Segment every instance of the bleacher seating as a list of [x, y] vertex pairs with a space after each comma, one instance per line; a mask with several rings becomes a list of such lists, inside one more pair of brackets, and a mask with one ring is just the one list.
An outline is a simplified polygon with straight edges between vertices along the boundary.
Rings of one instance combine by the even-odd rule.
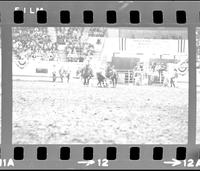
[[[29, 52], [28, 57], [33, 57], [38, 58], [36, 57], [42, 56], [41, 60], [49, 61], [50, 60], [61, 61], [71, 61], [68, 59], [77, 57], [84, 60], [88, 56], [92, 56], [98, 53], [95, 49], [95, 44], [88, 42], [88, 37], [104, 37], [105, 33], [105, 28], [94, 28], [72, 27], [55, 27], [55, 31], [56, 43], [51, 38], [51, 34], [47, 27], [14, 27], [13, 30], [13, 53], [16, 58], [20, 58], [22, 53]], [[58, 46], [66, 46], [61, 52], [58, 48]], [[57, 53], [61, 55], [50, 56], [48, 55]], [[96, 41], [96, 45], [97, 44], [102, 42]], [[63, 59], [57, 59], [61, 56]]]

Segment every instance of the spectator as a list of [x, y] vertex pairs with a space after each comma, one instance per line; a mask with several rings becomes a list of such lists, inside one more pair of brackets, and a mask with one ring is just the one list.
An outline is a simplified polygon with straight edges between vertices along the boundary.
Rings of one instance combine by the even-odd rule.
[[[103, 37], [105, 34], [105, 28], [93, 28], [86, 29], [82, 27], [57, 27], [55, 28], [56, 32], [56, 36], [57, 42], [52, 42], [49, 34], [48, 33], [48, 29], [45, 27], [39, 27], [35, 28], [31, 27], [15, 27], [17, 28], [13, 28], [13, 51], [15, 55], [16, 56], [20, 54], [29, 50], [31, 51], [31, 53], [28, 57], [34, 56], [36, 59], [39, 53], [43, 56], [43, 60], [57, 60], [56, 58], [48, 55], [43, 55], [49, 52], [56, 52], [58, 48], [58, 44], [65, 44], [69, 50], [67, 50], [67, 52], [76, 53], [80, 54], [81, 58], [86, 59], [87, 56], [91, 56], [93, 55], [95, 51], [95, 46], [90, 43], [86, 41], [81, 42], [83, 35], [86, 36], [94, 36]], [[66, 55], [70, 57], [70, 53], [66, 53]]]

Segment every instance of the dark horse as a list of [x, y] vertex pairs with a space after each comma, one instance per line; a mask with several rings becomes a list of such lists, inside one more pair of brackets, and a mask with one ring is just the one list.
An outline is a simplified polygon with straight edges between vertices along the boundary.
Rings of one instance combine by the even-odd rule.
[[101, 72], [98, 72], [96, 73], [98, 82], [97, 85], [98, 87], [100, 85], [101, 88], [103, 84], [103, 87], [107, 87], [106, 78], [107, 77], [103, 76]]
[[81, 69], [81, 76], [84, 80], [83, 84], [85, 85], [89, 85], [89, 82], [90, 80], [93, 76], [93, 72], [91, 68], [92, 67], [90, 67], [86, 65], [85, 67]]
[[110, 69], [106, 71], [106, 78], [110, 79], [112, 81], [113, 87], [116, 87], [118, 78], [118, 74], [116, 70], [114, 69]]

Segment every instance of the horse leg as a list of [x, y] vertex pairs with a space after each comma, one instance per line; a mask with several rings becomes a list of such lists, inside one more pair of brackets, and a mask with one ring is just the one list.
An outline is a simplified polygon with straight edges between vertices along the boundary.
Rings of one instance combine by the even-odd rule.
[[68, 75], [67, 79], [67, 83], [69, 83], [69, 79], [70, 79]]
[[104, 85], [104, 81], [102, 79], [101, 81], [101, 87], [106, 87]]
[[69, 74], [67, 74], [67, 83], [69, 83]]
[[113, 85], [113, 89], [115, 86], [115, 82], [114, 78], [111, 79]]
[[102, 86], [100, 87], [106, 87], [106, 86], [103, 80], [102, 82]]
[[102, 80], [98, 80], [97, 86], [101, 85], [99, 86], [102, 87]]
[[102, 83], [104, 88], [107, 87], [106, 79], [104, 78], [102, 81]]
[[89, 85], [89, 78], [85, 79], [87, 80], [86, 84]]
[[175, 81], [173, 77], [173, 85], [174, 89], [176, 86], [175, 85]]
[[114, 87], [116, 87], [117, 82], [115, 77], [113, 81], [114, 83]]
[[105, 80], [102, 81], [103, 87], [106, 87], [105, 82]]
[[107, 83], [105, 78], [104, 82], [104, 86], [107, 87]]
[[115, 81], [114, 77], [111, 77], [111, 81], [114, 89], [115, 86]]
[[105, 87], [109, 87], [109, 85], [107, 81], [107, 77], [105, 80]]
[[84, 83], [82, 84], [86, 85], [86, 78], [84, 78]]
[[100, 83], [98, 79], [97, 86], [98, 87]]
[[60, 79], [61, 77], [61, 81], [63, 84], [63, 76], [61, 74]]
[[87, 85], [89, 85], [89, 78], [87, 78]]
[[102, 81], [98, 82], [100, 83], [100, 87], [102, 87]]
[[108, 87], [107, 79], [104, 80], [105, 86], [106, 87]]

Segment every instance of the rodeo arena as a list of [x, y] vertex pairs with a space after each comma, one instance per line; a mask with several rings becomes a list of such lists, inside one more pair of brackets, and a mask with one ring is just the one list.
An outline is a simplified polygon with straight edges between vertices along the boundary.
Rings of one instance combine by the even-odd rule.
[[12, 29], [13, 45], [13, 70], [13, 143], [18, 144], [183, 144], [187, 143], [188, 117], [188, 47], [187, 30], [182, 28], [114, 28], [92, 27], [15, 27]]
[[[2, 56], [1, 52], [2, 54], [1, 49], [2, 51], [1, 44], [1, 37], [0, 40], [0, 98], [1, 96], [0, 101], [0, 112], [2, 108], [1, 109], [2, 101], [2, 67], [1, 69], [2, 65]], [[0, 145], [1, 143], [1, 131], [2, 133], [1, 128], [1, 115], [0, 118]], [[0, 38], [1, 36], [1, 27], [0, 29]]]

